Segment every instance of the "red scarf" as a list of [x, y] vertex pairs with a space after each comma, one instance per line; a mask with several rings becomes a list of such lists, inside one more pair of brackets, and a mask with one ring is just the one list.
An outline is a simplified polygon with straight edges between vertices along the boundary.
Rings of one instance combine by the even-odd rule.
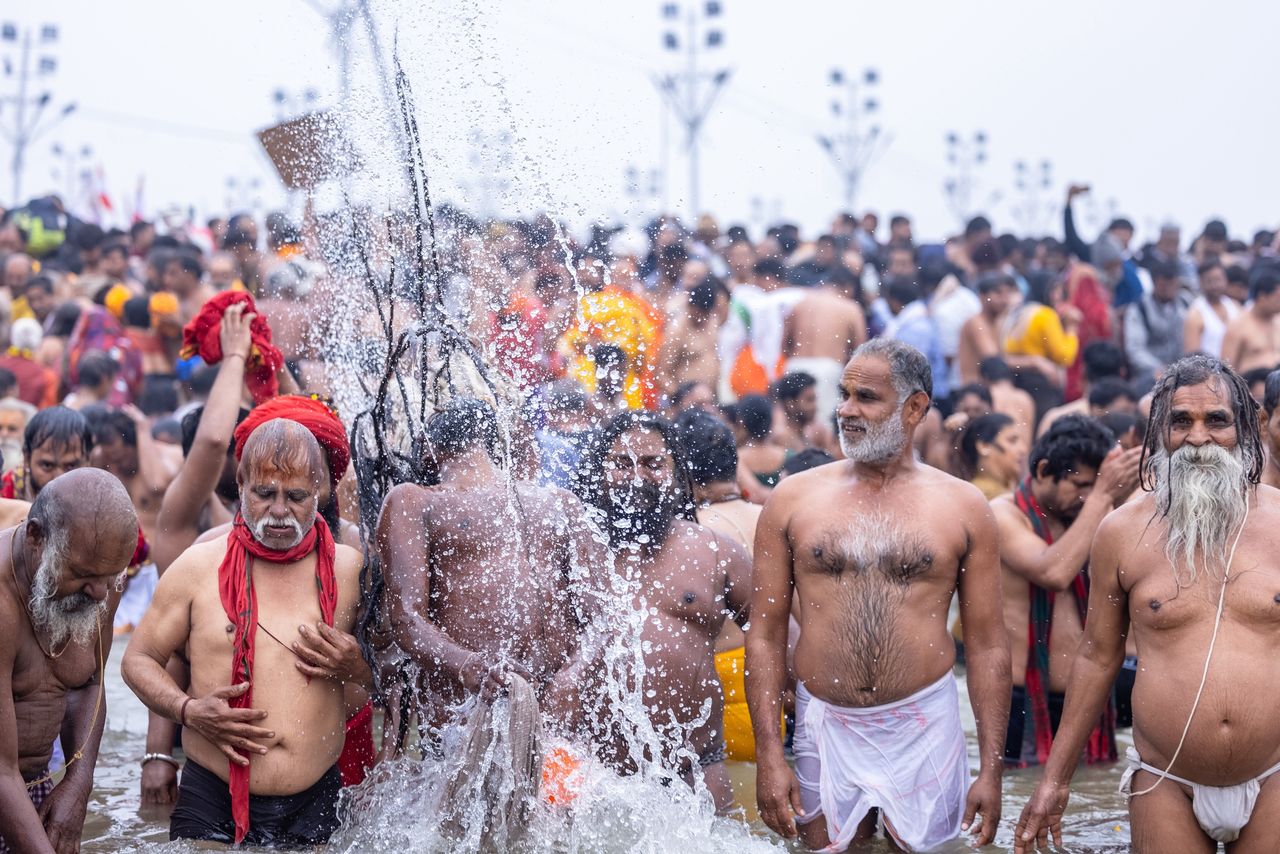
[[[1028, 581], [1030, 610], [1028, 633], [1028, 649], [1025, 676], [1025, 690], [1030, 704], [1037, 763], [1043, 764], [1047, 762], [1054, 735], [1048, 706], [1049, 654], [1055, 593]], [[1114, 698], [1109, 697], [1101, 717], [1090, 733], [1085, 749], [1085, 759], [1088, 764], [1116, 761], [1117, 757]], [[1046, 515], [1031, 490], [1031, 481], [1028, 476], [1014, 494], [1016, 504], [1028, 518], [1035, 533], [1049, 546], [1054, 540]], [[1087, 561], [1068, 588], [1073, 597], [1082, 626], [1086, 622], [1089, 584]]]
[[[326, 624], [333, 626], [337, 597], [335, 571], [335, 545], [326, 522], [318, 514], [310, 530], [296, 546], [283, 552], [268, 549], [256, 540], [238, 512], [228, 539], [226, 554], [219, 568], [219, 591], [225, 613], [235, 628], [232, 661], [231, 684], [236, 685], [251, 680], [254, 660], [254, 641], [258, 624], [256, 592], [252, 582], [252, 558], [276, 564], [292, 564], [317, 550], [316, 577], [321, 615]], [[249, 767], [229, 762], [229, 784], [237, 845], [243, 840], [249, 828]], [[251, 707], [252, 692], [251, 688], [243, 694], [230, 700], [229, 705], [234, 708]]]

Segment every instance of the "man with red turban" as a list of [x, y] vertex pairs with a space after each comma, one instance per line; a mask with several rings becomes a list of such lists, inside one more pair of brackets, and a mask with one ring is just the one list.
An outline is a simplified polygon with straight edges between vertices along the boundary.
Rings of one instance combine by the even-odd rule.
[[[310, 846], [325, 843], [338, 826], [337, 803], [342, 781], [338, 765], [345, 719], [343, 684], [369, 681], [369, 670], [360, 657], [318, 660], [302, 654], [309, 633], [298, 624], [323, 626], [322, 636], [352, 632], [359, 603], [360, 554], [335, 542], [318, 509], [320, 492], [330, 483], [322, 453], [311, 431], [288, 419], [272, 419], [262, 424], [242, 443], [238, 477], [241, 506], [228, 536], [191, 547], [170, 566], [159, 582], [153, 605], [136, 630], [121, 667], [126, 682], [151, 710], [183, 725], [184, 765], [169, 837], [261, 846]], [[189, 658], [190, 686], [185, 691], [164, 669], [175, 653]]]

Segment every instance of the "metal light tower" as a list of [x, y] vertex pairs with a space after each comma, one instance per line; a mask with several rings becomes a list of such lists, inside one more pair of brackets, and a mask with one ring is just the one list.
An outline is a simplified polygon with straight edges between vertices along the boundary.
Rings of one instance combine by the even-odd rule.
[[978, 207], [990, 206], [1000, 199], [999, 192], [992, 192], [981, 205], [975, 205], [974, 198], [979, 186], [979, 173], [987, 163], [987, 134], [979, 129], [968, 139], [964, 139], [956, 131], [949, 132], [946, 137], [949, 176], [944, 185], [949, 207], [961, 223], [966, 222]]
[[1018, 201], [1012, 209], [1013, 217], [1024, 233], [1031, 234], [1042, 231], [1045, 225], [1046, 215], [1055, 210], [1054, 203], [1045, 198], [1052, 186], [1052, 162], [1046, 159], [1040, 162], [1038, 172], [1021, 159], [1014, 163], [1015, 185], [1018, 195]]
[[624, 191], [632, 214], [639, 210], [647, 216], [652, 212], [662, 190], [661, 172], [656, 168], [642, 169], [632, 162], [624, 169]]
[[678, 31], [682, 16], [681, 3], [669, 2], [662, 4], [661, 13], [664, 21], [663, 44], [665, 49], [674, 54], [684, 51], [685, 66], [683, 70], [656, 77], [655, 84], [673, 113], [684, 127], [689, 158], [689, 214], [691, 222], [700, 214], [700, 136], [705, 120], [730, 77], [730, 69], [705, 70], [698, 64], [704, 53], [713, 54], [723, 46], [724, 33], [719, 24], [724, 9], [720, 0], [687, 0], [683, 12], [684, 34]]
[[0, 25], [0, 49], [3, 53], [3, 70], [6, 81], [13, 81], [14, 93], [0, 97], [0, 112], [5, 120], [0, 128], [13, 147], [12, 174], [14, 207], [22, 203], [21, 187], [26, 149], [36, 139], [75, 111], [76, 103], [68, 102], [46, 116], [46, 111], [55, 99], [47, 87], [58, 69], [55, 51], [58, 40], [58, 27], [53, 24], [42, 24], [34, 35], [32, 28], [21, 28], [13, 22], [5, 22]]
[[879, 81], [878, 71], [871, 68], [865, 69], [860, 81], [848, 76], [843, 69], [833, 68], [829, 75], [828, 82], [836, 91], [829, 106], [835, 130], [828, 134], [818, 134], [816, 140], [840, 175], [843, 185], [843, 203], [846, 211], [852, 210], [860, 182], [867, 169], [884, 151], [890, 140], [889, 135], [882, 134], [880, 126], [871, 119], [879, 110], [879, 99], [873, 95]]
[[78, 147], [64, 146], [60, 143], [54, 142], [50, 148], [50, 153], [61, 163], [51, 171], [53, 179], [64, 181], [66, 194], [65, 201], [70, 205], [77, 201], [77, 194], [81, 191], [86, 190], [92, 178], [90, 163], [94, 151], [88, 144]]

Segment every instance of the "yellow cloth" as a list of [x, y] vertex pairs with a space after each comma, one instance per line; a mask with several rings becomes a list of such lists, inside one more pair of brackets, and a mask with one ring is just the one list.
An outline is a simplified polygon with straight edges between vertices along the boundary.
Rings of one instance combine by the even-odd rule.
[[11, 307], [11, 319], [14, 320], [25, 318], [30, 318], [34, 319], [34, 314], [29, 305], [25, 296], [13, 300]]
[[745, 682], [745, 647], [740, 647], [715, 654], [715, 666], [722, 685], [724, 697], [724, 735], [728, 758], [737, 761], [755, 762], [754, 737], [746, 699]]
[[995, 478], [983, 473], [979, 473], [972, 478], [971, 483], [980, 490], [988, 501], [1011, 491], [1011, 487]]
[[651, 386], [654, 367], [657, 360], [660, 330], [641, 299], [619, 288], [609, 286], [600, 291], [586, 294], [580, 300], [578, 316], [559, 341], [559, 349], [569, 362], [566, 375], [578, 381], [590, 394], [596, 387], [595, 363], [585, 354], [589, 347], [601, 344], [613, 345], [622, 350], [627, 359], [627, 372], [623, 386], [623, 397], [629, 409], [638, 409], [646, 406], [646, 387]]
[[1005, 341], [1006, 354], [1018, 356], [1037, 356], [1046, 358], [1064, 368], [1068, 368], [1075, 363], [1080, 341], [1075, 333], [1067, 333], [1063, 328], [1058, 314], [1052, 308], [1040, 305], [1026, 308], [1027, 313], [1020, 317]]

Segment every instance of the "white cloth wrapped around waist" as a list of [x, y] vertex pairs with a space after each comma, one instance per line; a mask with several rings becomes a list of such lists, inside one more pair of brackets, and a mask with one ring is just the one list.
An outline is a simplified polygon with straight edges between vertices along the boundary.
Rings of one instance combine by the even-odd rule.
[[902, 847], [914, 851], [929, 850], [960, 835], [964, 804], [970, 781], [967, 752], [959, 714], [958, 691], [951, 671], [916, 694], [882, 706], [854, 708], [833, 705], [810, 695], [801, 682], [797, 689], [797, 722], [794, 743], [797, 775], [805, 814], [798, 819], [803, 824], [825, 815], [831, 845], [825, 850], [842, 852], [852, 841], [862, 820], [874, 808], [880, 809], [889, 831]]

